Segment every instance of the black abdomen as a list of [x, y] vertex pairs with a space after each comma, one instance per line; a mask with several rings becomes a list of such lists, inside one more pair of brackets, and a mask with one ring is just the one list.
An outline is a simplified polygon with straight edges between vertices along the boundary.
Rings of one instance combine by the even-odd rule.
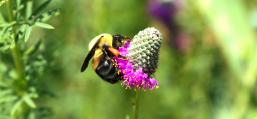
[[97, 74], [104, 80], [108, 82], [113, 84], [114, 83], [118, 82], [120, 79], [120, 75], [118, 73], [118, 68], [114, 66], [114, 64], [112, 60], [107, 58], [105, 58], [101, 59], [101, 60], [95, 71], [96, 71]]

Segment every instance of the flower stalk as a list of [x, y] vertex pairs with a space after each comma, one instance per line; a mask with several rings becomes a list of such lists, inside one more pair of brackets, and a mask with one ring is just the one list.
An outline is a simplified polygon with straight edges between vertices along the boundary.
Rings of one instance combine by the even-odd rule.
[[138, 119], [138, 118], [139, 114], [138, 116], [139, 112], [139, 107], [140, 99], [141, 89], [137, 89], [136, 92], [135, 102], [134, 113], [134, 119]]

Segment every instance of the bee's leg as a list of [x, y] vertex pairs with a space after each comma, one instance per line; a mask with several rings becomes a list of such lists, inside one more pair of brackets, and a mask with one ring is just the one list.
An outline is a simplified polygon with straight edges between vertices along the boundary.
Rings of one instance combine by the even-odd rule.
[[106, 58], [111, 59], [111, 58], [109, 57], [114, 55], [110, 52], [109, 52], [108, 48], [110, 47], [107, 45], [103, 45], [103, 47], [102, 51], [104, 55], [104, 57], [108, 57]]
[[102, 51], [104, 54], [110, 57], [117, 56], [121, 55], [120, 54], [119, 50], [116, 49], [112, 47], [107, 46], [109, 45], [104, 45]]

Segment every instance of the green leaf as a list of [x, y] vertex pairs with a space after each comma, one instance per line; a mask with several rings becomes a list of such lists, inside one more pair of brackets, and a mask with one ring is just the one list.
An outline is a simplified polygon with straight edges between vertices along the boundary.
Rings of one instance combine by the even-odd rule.
[[0, 24], [0, 28], [3, 27], [9, 27], [16, 24], [16, 21], [11, 21], [13, 22], [9, 22]]
[[3, 0], [1, 1], [0, 2], [0, 7], [7, 2], [7, 0]]
[[23, 98], [23, 99], [26, 103], [26, 104], [32, 108], [36, 108], [36, 105], [29, 95], [25, 95]]
[[16, 112], [21, 108], [23, 101], [24, 100], [20, 100], [16, 102], [11, 110], [10, 114], [11, 114], [12, 117], [15, 117]]
[[13, 95], [10, 95], [2, 97], [0, 99], [0, 104], [3, 103], [9, 102], [13, 101], [17, 99], [17, 96]]
[[30, 26], [28, 26], [25, 32], [24, 37], [24, 41], [27, 42], [32, 31], [32, 27]]
[[28, 1], [26, 5], [26, 18], [29, 18], [32, 14], [32, 4], [33, 6], [32, 1]]
[[39, 6], [35, 11], [34, 10], [32, 15], [36, 15], [40, 12], [47, 7], [47, 6], [51, 1], [52, 0], [47, 0]]
[[17, 74], [16, 70], [12, 70], [9, 72], [9, 76], [13, 79], [17, 79], [18, 78], [18, 74]]
[[40, 39], [36, 44], [28, 48], [24, 53], [26, 56], [32, 55], [32, 54], [36, 53], [36, 50], [37, 52], [40, 47], [42, 43], [42, 42]]
[[40, 22], [36, 22], [35, 25], [36, 26], [47, 29], [54, 29], [54, 27], [48, 24]]
[[131, 116], [127, 115], [126, 114], [125, 119], [130, 119], [130, 117]]
[[0, 97], [4, 97], [12, 94], [13, 93], [12, 90], [5, 89], [7, 90], [1, 90], [0, 95]]
[[59, 13], [59, 9], [52, 9], [54, 10], [50, 10], [39, 15], [34, 19], [38, 22], [45, 22], [51, 18], [51, 17], [59, 15], [60, 11]]
[[9, 86], [5, 83], [1, 81], [0, 82], [0, 87], [5, 88]]
[[10, 46], [10, 48], [14, 48], [15, 46], [16, 45], [14, 40], [12, 40]]
[[0, 13], [0, 24], [4, 24], [5, 22], [5, 21], [1, 12]]
[[26, 7], [22, 4], [21, 3], [18, 7], [17, 5], [17, 15], [21, 13], [20, 11], [24, 9]]
[[21, 4], [21, 0], [16, 0], [16, 5], [19, 9], [19, 7]]

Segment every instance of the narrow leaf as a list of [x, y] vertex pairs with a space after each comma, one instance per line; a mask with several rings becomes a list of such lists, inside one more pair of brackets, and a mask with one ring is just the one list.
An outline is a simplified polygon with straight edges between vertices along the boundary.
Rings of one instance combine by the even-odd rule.
[[35, 25], [36, 26], [47, 29], [54, 29], [54, 27], [48, 24], [40, 22], [36, 22]]
[[28, 48], [24, 53], [24, 54], [28, 56], [34, 54], [39, 48], [42, 42], [40, 39], [36, 44]]
[[0, 95], [0, 97], [4, 97], [12, 94], [13, 92], [12, 91], [7, 89], [8, 90], [1, 90]]
[[17, 96], [13, 95], [7, 95], [5, 96], [0, 98], [0, 104], [8, 102], [11, 102], [17, 99]]
[[52, 0], [47, 0], [39, 6], [35, 11], [33, 11], [32, 15], [36, 15], [37, 14], [47, 7], [47, 6], [51, 1]]
[[21, 108], [23, 101], [24, 100], [20, 100], [16, 102], [11, 110], [10, 114], [11, 114], [12, 117], [15, 117], [16, 112]]
[[32, 108], [36, 108], [36, 105], [29, 95], [25, 95], [23, 98], [23, 99], [26, 103], [26, 104]]
[[59, 15], [59, 9], [52, 9], [54, 10], [50, 10], [39, 15], [35, 17], [35, 20], [38, 22], [45, 22], [51, 18], [51, 17]]
[[27, 42], [32, 31], [32, 27], [30, 26], [28, 26], [26, 30], [24, 36], [25, 34], [24, 39], [24, 41]]
[[16, 3], [17, 8], [19, 8], [19, 7], [21, 4], [21, 0], [17, 0]]
[[32, 4], [33, 6], [32, 1], [28, 1], [26, 5], [26, 18], [29, 18], [31, 16], [32, 12]]
[[12, 21], [12, 22], [0, 24], [0, 28], [3, 27], [9, 27], [17, 23], [15, 22], [17, 21]]
[[10, 46], [10, 48], [14, 48], [15, 46], [15, 40], [12, 40]]
[[1, 12], [0, 13], [0, 24], [4, 24], [5, 22], [5, 21]]

